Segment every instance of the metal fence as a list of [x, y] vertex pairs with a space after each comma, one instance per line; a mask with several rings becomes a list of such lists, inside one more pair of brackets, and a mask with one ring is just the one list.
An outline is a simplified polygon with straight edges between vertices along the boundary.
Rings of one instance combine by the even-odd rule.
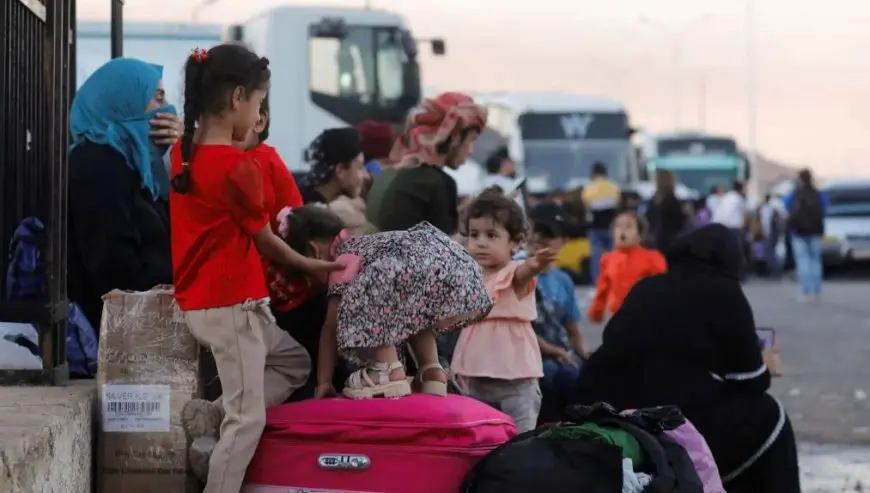
[[[0, 278], [0, 321], [30, 323], [38, 328], [44, 369], [40, 371], [0, 371], [0, 384], [60, 384], [68, 379], [65, 343], [65, 325], [69, 310], [66, 286], [66, 263], [68, 118], [70, 102], [75, 89], [74, 78], [75, 0], [0, 0], [0, 144], [0, 250]], [[45, 268], [45, 291], [40, 300], [6, 302], [6, 276], [8, 260], [5, 250], [18, 223], [24, 218], [34, 216], [45, 222], [47, 240], [42, 252]]]

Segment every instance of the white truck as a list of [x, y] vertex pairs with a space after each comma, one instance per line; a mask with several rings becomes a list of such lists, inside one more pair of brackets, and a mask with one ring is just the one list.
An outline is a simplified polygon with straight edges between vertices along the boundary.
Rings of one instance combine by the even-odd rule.
[[[372, 120], [401, 124], [410, 109], [419, 104], [421, 96], [420, 68], [417, 59], [418, 42], [409, 31], [403, 18], [396, 14], [378, 10], [308, 6], [282, 6], [267, 10], [243, 23], [226, 28], [216, 25], [158, 23], [126, 23], [124, 29], [124, 55], [164, 65], [164, 85], [170, 102], [182, 108], [183, 64], [194, 47], [207, 48], [226, 40], [243, 42], [260, 54], [269, 58], [272, 75], [270, 144], [276, 146], [293, 172], [306, 172], [308, 165], [303, 158], [304, 149], [324, 129]], [[78, 84], [110, 57], [110, 28], [108, 22], [83, 22], [78, 23], [77, 76]], [[433, 52], [438, 55], [445, 54], [442, 40], [430, 40]]]

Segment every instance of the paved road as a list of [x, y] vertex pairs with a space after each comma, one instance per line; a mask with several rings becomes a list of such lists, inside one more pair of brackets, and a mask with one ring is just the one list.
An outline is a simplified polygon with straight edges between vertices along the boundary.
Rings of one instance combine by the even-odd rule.
[[[826, 284], [822, 302], [798, 304], [795, 285], [788, 281], [777, 282], [757, 280], [746, 283], [745, 291], [753, 306], [757, 327], [774, 327], [777, 332], [777, 344], [780, 349], [784, 376], [774, 381], [772, 392], [788, 410], [802, 445], [801, 458], [805, 493], [832, 493], [844, 491], [864, 491], [855, 487], [857, 483], [863, 483], [863, 488], [870, 488], [870, 279], [838, 279]], [[587, 327], [585, 331], [590, 342], [594, 345], [600, 344], [601, 327]], [[582, 288], [580, 298], [585, 298]]]

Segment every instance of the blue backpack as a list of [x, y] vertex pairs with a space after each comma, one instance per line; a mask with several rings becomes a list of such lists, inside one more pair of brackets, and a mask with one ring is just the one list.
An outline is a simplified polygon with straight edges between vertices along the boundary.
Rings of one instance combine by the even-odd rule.
[[[45, 292], [45, 267], [42, 252], [47, 242], [47, 236], [44, 225], [38, 218], [28, 217], [20, 222], [13, 235], [9, 249], [9, 261], [6, 280], [6, 299], [12, 301], [42, 300]], [[96, 375], [98, 356], [98, 340], [95, 331], [77, 305], [73, 303], [70, 307], [66, 333], [67, 357], [71, 376], [89, 378]]]

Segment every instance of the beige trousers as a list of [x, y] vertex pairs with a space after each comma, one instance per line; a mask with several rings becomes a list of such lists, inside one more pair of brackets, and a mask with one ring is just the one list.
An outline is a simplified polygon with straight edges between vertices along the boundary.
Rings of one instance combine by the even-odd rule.
[[278, 327], [268, 307], [267, 300], [251, 300], [242, 304], [226, 307], [185, 312], [186, 321], [193, 336], [213, 353], [223, 392], [221, 401], [225, 414], [220, 431], [220, 438], [211, 456], [205, 493], [240, 493], [246, 469], [255, 451], [265, 425], [267, 407], [284, 402], [294, 391], [305, 383], [311, 369], [309, 354], [290, 335]]

